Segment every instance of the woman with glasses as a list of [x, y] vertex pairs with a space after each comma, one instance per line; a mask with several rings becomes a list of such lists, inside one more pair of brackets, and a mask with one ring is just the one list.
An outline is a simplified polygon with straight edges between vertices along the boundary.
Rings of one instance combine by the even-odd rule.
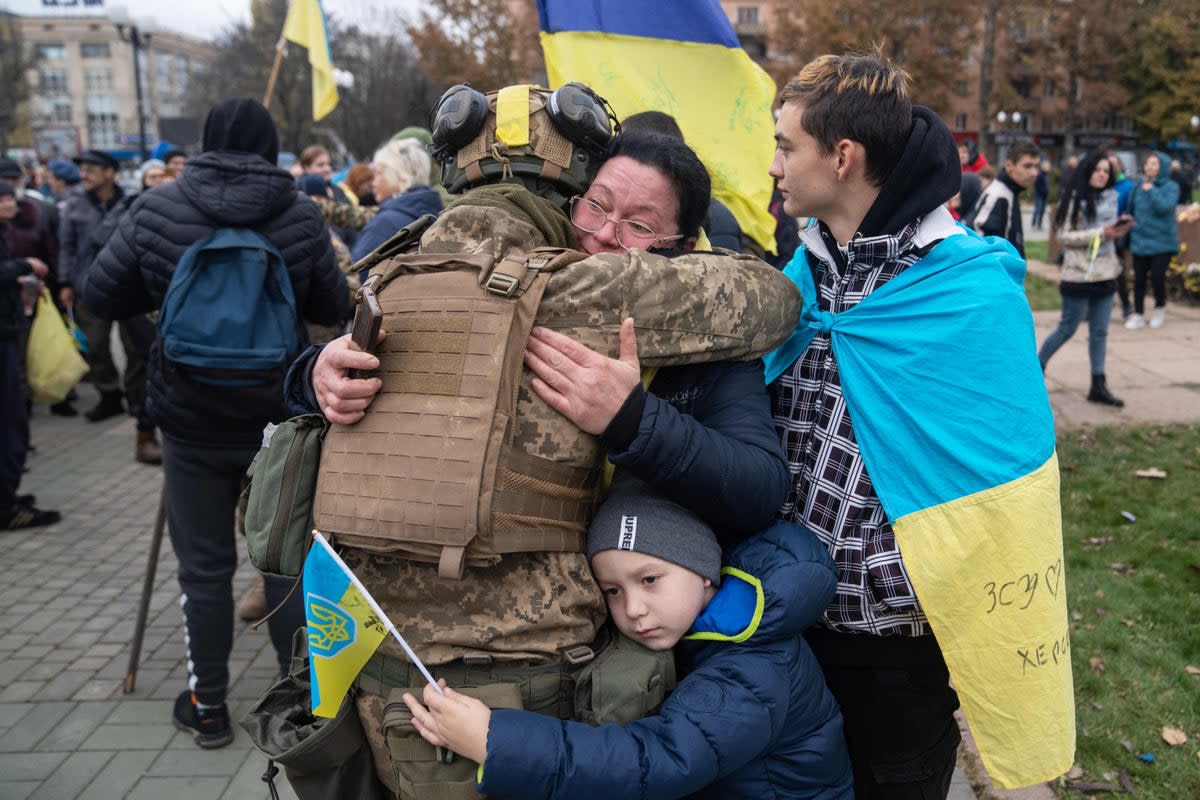
[[[526, 363], [537, 376], [532, 385], [540, 397], [582, 429], [602, 439], [613, 464], [662, 489], [724, 533], [741, 538], [767, 526], [787, 493], [788, 475], [773, 424], [760, 361], [699, 364], [640, 371], [632, 319], [622, 325], [620, 357], [613, 360], [545, 327], [534, 327], [528, 342]], [[608, 158], [585, 193], [571, 200], [570, 213], [582, 250], [592, 254], [645, 250], [684, 254], [697, 246], [709, 204], [712, 182], [695, 152], [679, 139], [640, 129], [619, 134]], [[713, 486], [713, 481], [736, 490], [722, 494], [740, 498], [737, 508], [701, 495], [700, 486]], [[720, 297], [713, 297], [713, 313], [720, 313]]]

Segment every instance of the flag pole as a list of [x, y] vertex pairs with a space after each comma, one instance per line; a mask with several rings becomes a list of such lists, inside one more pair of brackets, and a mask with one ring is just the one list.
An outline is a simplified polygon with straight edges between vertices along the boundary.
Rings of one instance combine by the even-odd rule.
[[281, 35], [275, 48], [275, 55], [272, 68], [269, 77], [263, 100], [263, 107], [269, 109], [282, 59], [286, 48], [285, 38]]
[[427, 681], [439, 694], [444, 693], [440, 686], [417, 656], [389, 618], [378, 605], [374, 598], [353, 572], [333, 549], [321, 533], [314, 529], [313, 534], [314, 540], [323, 547], [345, 573], [347, 577], [353, 584], [393, 637], [398, 642], [413, 664]]

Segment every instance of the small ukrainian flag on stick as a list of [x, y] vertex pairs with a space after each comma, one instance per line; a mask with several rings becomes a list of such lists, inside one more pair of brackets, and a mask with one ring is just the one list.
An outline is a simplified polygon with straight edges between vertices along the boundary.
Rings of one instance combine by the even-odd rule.
[[428, 682], [437, 688], [436, 682], [374, 599], [319, 531], [313, 530], [315, 546], [311, 548], [304, 564], [303, 583], [310, 661], [311, 703], [314, 717], [335, 718], [343, 699], [355, 678], [386, 636], [391, 634]]

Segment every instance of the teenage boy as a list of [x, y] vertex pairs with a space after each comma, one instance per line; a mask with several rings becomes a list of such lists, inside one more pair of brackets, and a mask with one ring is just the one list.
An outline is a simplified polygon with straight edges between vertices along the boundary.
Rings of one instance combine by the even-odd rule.
[[587, 551], [614, 623], [627, 638], [654, 651], [676, 648], [677, 666], [685, 676], [655, 716], [620, 725], [593, 726], [518, 710], [494, 709], [449, 687], [442, 695], [427, 685], [423, 705], [405, 694], [417, 730], [431, 744], [448, 748], [480, 764], [477, 791], [488, 796], [535, 798], [607, 797], [844, 798], [853, 797], [850, 764], [843, 737], [841, 715], [800, 632], [814, 622], [832, 596], [835, 580], [831, 558], [812, 534], [792, 523], [778, 522], [736, 549], [724, 570], [715, 533], [701, 518], [635, 479], [620, 475], [589, 528]]
[[1008, 240], [1023, 258], [1025, 257], [1023, 227], [1019, 202], [1020, 193], [1034, 184], [1038, 175], [1040, 150], [1032, 141], [1020, 141], [1010, 148], [997, 179], [987, 186], [972, 212], [964, 219], [964, 223], [983, 235], [999, 236]]
[[[962, 187], [952, 134], [936, 114], [910, 102], [907, 73], [880, 55], [823, 55], [804, 67], [782, 90], [772, 168], [789, 216], [814, 218], [784, 273], [799, 286], [805, 303], [792, 339], [765, 359], [776, 419], [793, 482], [780, 516], [814, 532], [837, 564], [838, 586], [834, 600], [806, 635], [843, 713], [858, 798], [876, 800], [946, 797], [959, 738], [948, 665], [992, 778], [1009, 787], [1055, 778], [1072, 764], [1074, 728], [1069, 657], [1062, 657], [1031, 682], [1005, 642], [1031, 631], [1030, 611], [1050, 641], [1065, 642], [1068, 614], [1059, 582], [1062, 547], [1053, 422], [1035, 349], [1033, 321], [1021, 284], [1026, 266], [1003, 241], [981, 238], [953, 221], [943, 204]], [[1054, 586], [1017, 616], [990, 615], [975, 593], [1002, 560], [1016, 573], [1049, 573]], [[1026, 710], [1040, 722], [1028, 725]]]

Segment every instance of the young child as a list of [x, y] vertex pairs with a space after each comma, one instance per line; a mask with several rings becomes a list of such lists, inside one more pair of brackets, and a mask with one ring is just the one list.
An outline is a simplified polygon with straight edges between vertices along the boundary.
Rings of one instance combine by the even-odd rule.
[[853, 798], [852, 775], [838, 708], [800, 631], [814, 623], [833, 596], [836, 580], [828, 552], [807, 529], [780, 521], [735, 549], [724, 570], [715, 533], [700, 518], [630, 477], [621, 475], [590, 526], [587, 547], [595, 576], [607, 600], [612, 619], [624, 635], [653, 650], [675, 647], [681, 681], [657, 715], [621, 726], [610, 724], [597, 727], [517, 710], [490, 710], [482, 703], [446, 687], [444, 696], [426, 686], [423, 705], [405, 694], [417, 730], [430, 744], [446, 747], [480, 764], [477, 789], [487, 796], [533, 798], [676, 798], [686, 796], [730, 798]]

